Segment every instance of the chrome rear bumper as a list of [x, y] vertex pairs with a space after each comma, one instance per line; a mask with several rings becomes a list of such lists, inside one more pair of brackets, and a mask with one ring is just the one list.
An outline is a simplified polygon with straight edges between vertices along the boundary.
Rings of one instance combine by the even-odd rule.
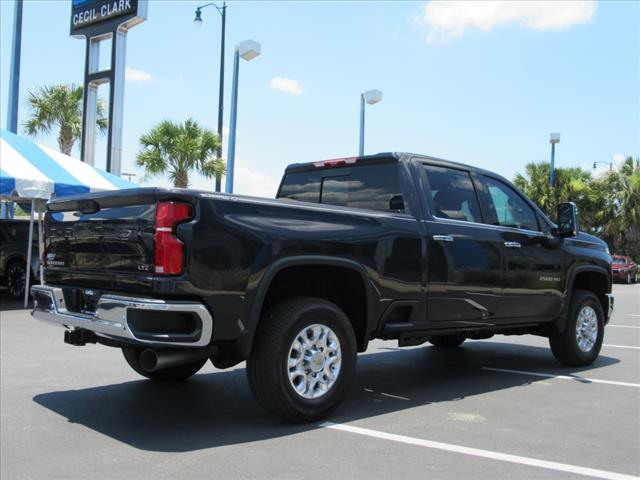
[[[143, 344], [162, 345], [186, 347], [203, 347], [208, 345], [211, 339], [213, 327], [213, 318], [205, 306], [199, 303], [179, 302], [168, 302], [163, 300], [122, 296], [105, 294], [98, 301], [95, 313], [91, 314], [78, 313], [67, 310], [62, 289], [57, 287], [41, 286], [33, 286], [31, 290], [34, 300], [34, 308], [31, 315], [37, 319], [69, 328], [78, 328], [85, 329], [110, 338], [130, 340]], [[127, 312], [131, 309], [154, 312], [181, 312], [195, 314], [200, 319], [201, 327], [199, 334], [193, 341], [176, 342], [171, 340], [167, 334], [166, 342], [161, 334], [152, 340], [139, 338], [130, 327], [127, 321]]]

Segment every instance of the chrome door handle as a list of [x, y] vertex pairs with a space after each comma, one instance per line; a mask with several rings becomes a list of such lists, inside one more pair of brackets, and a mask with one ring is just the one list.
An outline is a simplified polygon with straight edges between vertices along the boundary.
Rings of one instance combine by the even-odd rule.
[[508, 248], [521, 248], [521, 244], [519, 242], [511, 241], [507, 241], [503, 244]]
[[445, 242], [449, 243], [454, 241], [454, 238], [450, 235], [434, 235], [432, 236], [433, 240], [438, 241]]

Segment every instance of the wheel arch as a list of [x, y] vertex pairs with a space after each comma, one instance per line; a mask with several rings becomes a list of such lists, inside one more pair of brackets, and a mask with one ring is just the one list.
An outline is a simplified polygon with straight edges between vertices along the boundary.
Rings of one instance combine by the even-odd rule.
[[[566, 297], [561, 314], [556, 321], [556, 327], [559, 332], [564, 331], [567, 319], [568, 311], [574, 291], [577, 290], [585, 290], [593, 292], [600, 302], [606, 318], [609, 310], [609, 298], [607, 294], [611, 292], [611, 275], [605, 268], [595, 265], [584, 265], [576, 268], [571, 272], [565, 294]], [[607, 317], [604, 321], [608, 321]]]
[[[314, 296], [332, 301], [344, 310], [353, 326], [356, 334], [359, 351], [364, 351], [367, 346], [370, 334], [376, 323], [373, 310], [374, 292], [367, 271], [364, 266], [352, 260], [337, 257], [315, 256], [297, 256], [279, 259], [268, 267], [262, 276], [258, 285], [253, 292], [246, 295], [249, 308], [248, 314], [241, 320], [245, 328], [239, 346], [243, 357], [247, 358], [251, 351], [255, 333], [263, 310], [274, 302], [288, 297], [279, 298], [277, 293], [273, 299], [274, 288], [277, 284], [278, 279], [288, 274], [302, 273], [306, 274], [304, 280], [310, 280], [309, 272], [321, 272], [316, 281], [320, 281], [333, 270], [339, 272], [350, 272], [346, 280], [340, 278], [339, 281], [356, 282], [358, 291], [348, 296], [353, 299], [354, 305], [350, 307], [332, 297], [332, 295], [310, 295], [306, 293], [300, 295]], [[354, 319], [354, 311], [359, 315]], [[289, 296], [299, 296], [295, 293]], [[360, 317], [363, 313], [364, 319]]]

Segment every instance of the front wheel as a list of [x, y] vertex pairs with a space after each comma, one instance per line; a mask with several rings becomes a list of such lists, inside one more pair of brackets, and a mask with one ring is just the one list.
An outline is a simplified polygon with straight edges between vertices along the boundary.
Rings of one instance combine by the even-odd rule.
[[208, 359], [205, 358], [192, 363], [157, 370], [149, 372], [142, 368], [140, 357], [143, 350], [142, 348], [127, 347], [122, 349], [123, 356], [130, 367], [139, 374], [151, 380], [171, 382], [172, 381], [182, 381], [187, 379], [196, 374], [204, 365]]
[[325, 416], [342, 401], [350, 384], [355, 370], [357, 350], [355, 335], [351, 324], [345, 314], [337, 305], [321, 299], [308, 297], [298, 297], [283, 301], [273, 307], [261, 320], [256, 331], [253, 349], [246, 370], [250, 387], [258, 401], [267, 411], [288, 421], [299, 423], [315, 421]]
[[572, 295], [567, 322], [563, 332], [554, 334], [549, 337], [550, 346], [553, 354], [558, 361], [569, 366], [586, 366], [592, 364], [598, 356], [602, 345], [604, 333], [604, 314], [599, 300], [592, 292], [583, 290], [575, 290]]

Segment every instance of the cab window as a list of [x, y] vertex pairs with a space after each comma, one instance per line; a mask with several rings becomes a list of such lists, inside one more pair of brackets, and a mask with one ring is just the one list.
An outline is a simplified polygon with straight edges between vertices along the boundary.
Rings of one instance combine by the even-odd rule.
[[471, 178], [468, 172], [460, 170], [430, 165], [424, 165], [431, 191], [431, 197], [432, 211], [435, 216], [440, 218], [481, 223], [482, 219], [479, 204]]
[[401, 213], [408, 213], [401, 192], [398, 165], [394, 163], [387, 163], [356, 165], [351, 167], [320, 169], [308, 172], [286, 173], [278, 197], [297, 200], [301, 201], [356, 208]]
[[503, 226], [536, 231], [540, 230], [535, 212], [516, 191], [501, 181], [488, 177], [484, 177], [483, 181], [486, 187], [485, 192], [487, 196], [488, 218], [487, 223]]

